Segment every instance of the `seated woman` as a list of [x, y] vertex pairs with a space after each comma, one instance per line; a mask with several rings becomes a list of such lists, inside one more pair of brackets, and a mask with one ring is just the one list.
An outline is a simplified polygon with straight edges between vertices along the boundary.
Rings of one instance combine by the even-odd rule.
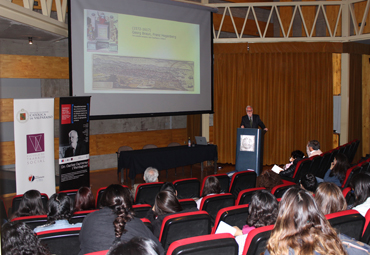
[[150, 239], [142, 237], [135, 237], [130, 240], [131, 241], [126, 242], [122, 242], [122, 241], [119, 242], [114, 244], [110, 249], [106, 255], [119, 255], [123, 254], [128, 255], [158, 255], [159, 253], [155, 242]]
[[322, 213], [318, 208], [314, 199], [308, 192], [297, 187], [292, 187], [283, 196], [279, 206], [278, 216], [273, 230], [272, 230], [270, 239], [268, 240], [266, 254], [271, 254], [276, 255], [287, 254], [292, 255], [297, 254], [312, 254], [319, 255], [334, 254], [343, 255], [348, 253], [349, 255], [356, 254], [368, 254], [366, 250], [370, 247], [357, 241], [352, 240], [341, 234], [338, 236], [336, 232]]
[[35, 190], [30, 190], [26, 192], [25, 192], [20, 203], [18, 210], [12, 215], [10, 219], [14, 219], [12, 218], [27, 216], [42, 215], [46, 214], [42, 201], [41, 195], [39, 191]]
[[198, 211], [200, 208], [201, 202], [203, 198], [204, 197], [210, 195], [219, 194], [221, 191], [221, 187], [218, 179], [216, 178], [218, 177], [210, 176], [206, 179], [201, 197], [196, 202]]
[[130, 191], [117, 184], [113, 184], [108, 186], [103, 194], [101, 202], [103, 208], [86, 216], [83, 223], [80, 233], [80, 255], [103, 250], [108, 250], [114, 242], [123, 241], [128, 241], [135, 237], [147, 237], [155, 242], [160, 254], [164, 254], [163, 248], [158, 240], [139, 218], [134, 217], [134, 213], [132, 207], [132, 197]]
[[319, 185], [316, 191], [315, 196], [315, 200], [317, 204], [318, 207], [324, 215], [337, 212], [342, 211], [347, 209], [347, 204], [342, 192], [338, 186], [333, 183], [329, 182], [324, 182]]
[[355, 202], [354, 204], [350, 206], [353, 209], [358, 211], [364, 218], [367, 212], [370, 208], [370, 177], [368, 174], [364, 173], [360, 173], [352, 177], [350, 184], [351, 189], [352, 188], [354, 192]]
[[90, 210], [95, 209], [95, 200], [90, 188], [88, 187], [81, 187], [76, 194], [74, 208], [75, 211]]
[[269, 192], [265, 190], [259, 190], [253, 194], [249, 208], [249, 213], [247, 217], [247, 225], [244, 225], [242, 231], [236, 226], [233, 227], [237, 230], [235, 236], [243, 235], [247, 234], [252, 230], [256, 228], [271, 225], [275, 223], [277, 217], [278, 209], [278, 204], [276, 199], [274, 195]]
[[24, 255], [28, 254], [41, 255], [50, 255], [50, 253], [46, 247], [42, 244], [38, 238], [34, 233], [31, 228], [24, 223], [19, 221], [13, 222], [8, 222], [3, 225], [1, 229], [1, 251], [3, 255]]
[[310, 194], [314, 194], [317, 188], [318, 184], [317, 180], [313, 174], [306, 174], [301, 178], [300, 183], [300, 187], [305, 190], [309, 192]]
[[345, 178], [347, 170], [351, 167], [350, 166], [348, 162], [348, 160], [345, 154], [339, 153], [334, 157], [333, 163], [332, 161], [330, 168], [326, 173], [323, 179], [324, 182], [332, 182], [336, 184], [339, 188], [342, 184]]
[[175, 194], [172, 191], [164, 190], [158, 193], [155, 199], [154, 207], [148, 211], [146, 217], [148, 219], [151, 221], [153, 228], [153, 232], [155, 237], [159, 238], [160, 233], [163, 220], [166, 216], [176, 213], [183, 212], [189, 212], [198, 210], [194, 207], [189, 209], [183, 210]]
[[298, 162], [304, 158], [304, 154], [303, 152], [299, 150], [296, 150], [291, 153], [290, 164], [288, 164], [283, 168], [285, 169], [278, 174], [282, 177], [287, 177], [292, 178], [296, 168]]
[[48, 209], [47, 220], [47, 224], [40, 226], [36, 227], [33, 232], [37, 233], [43, 231], [53, 230], [57, 229], [61, 229], [77, 227], [81, 227], [82, 223], [70, 224], [69, 221], [72, 215], [73, 211], [73, 204], [71, 198], [66, 195], [68, 194], [62, 193], [56, 193], [51, 196], [47, 203]]

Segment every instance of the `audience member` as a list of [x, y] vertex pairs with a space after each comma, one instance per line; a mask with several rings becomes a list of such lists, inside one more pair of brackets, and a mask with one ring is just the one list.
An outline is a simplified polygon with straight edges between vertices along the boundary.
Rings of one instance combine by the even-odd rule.
[[95, 209], [95, 200], [90, 188], [88, 187], [81, 187], [76, 194], [75, 201], [74, 209], [75, 211], [90, 210]]
[[244, 235], [249, 233], [253, 229], [274, 224], [276, 220], [278, 212], [278, 204], [276, 198], [269, 192], [265, 190], [259, 190], [253, 194], [249, 208], [249, 213], [247, 217], [247, 225], [244, 225], [242, 231], [236, 226], [233, 227], [237, 230], [234, 236]]
[[101, 202], [103, 208], [86, 216], [83, 223], [80, 233], [80, 255], [92, 252], [109, 249], [113, 242], [118, 241], [128, 241], [135, 237], [145, 237], [153, 240], [156, 244], [160, 254], [164, 254], [163, 248], [158, 240], [139, 218], [134, 217], [134, 213], [132, 209], [132, 196], [128, 190], [117, 184], [112, 184], [107, 188], [103, 194]]
[[11, 219], [18, 217], [29, 216], [39, 215], [43, 215], [46, 214], [43, 204], [40, 192], [36, 190], [29, 190], [23, 194], [18, 210], [11, 216]]
[[[148, 167], [144, 172], [143, 177], [144, 182], [147, 183], [151, 183], [160, 181], [158, 179], [159, 173], [157, 169], [152, 167]], [[135, 197], [137, 188], [139, 184], [134, 184], [132, 191], [133, 196]]]
[[18, 221], [8, 222], [3, 225], [1, 231], [1, 254], [4, 255], [49, 255], [50, 253], [46, 247], [41, 244], [38, 238], [35, 234], [30, 227], [28, 227], [25, 223]]
[[128, 255], [158, 255], [160, 254], [156, 244], [153, 240], [147, 238], [141, 237], [135, 237], [130, 240], [131, 241], [125, 242], [121, 241], [114, 244], [110, 249], [106, 255], [123, 255], [121, 254]]
[[280, 176], [271, 170], [266, 170], [268, 171], [264, 171], [261, 175], [257, 177], [256, 183], [256, 187], [263, 187], [267, 189], [265, 190], [271, 191], [273, 187], [277, 186], [278, 185], [283, 184], [282, 180], [281, 180]]
[[321, 155], [322, 153], [322, 151], [320, 149], [320, 143], [316, 140], [313, 140], [309, 141], [306, 147], [306, 151], [309, 158], [317, 155]]
[[289, 189], [283, 196], [279, 206], [279, 211], [275, 226], [268, 241], [266, 254], [278, 255], [283, 254], [346, 254], [341, 242], [337, 234], [325, 217], [318, 209], [313, 197], [308, 192], [296, 187]]
[[351, 167], [350, 166], [348, 162], [348, 160], [345, 154], [339, 153], [337, 154], [336, 154], [332, 163], [331, 164], [330, 168], [326, 173], [323, 180], [325, 182], [330, 182], [335, 183], [339, 188], [342, 184], [345, 178], [347, 170]]
[[366, 213], [370, 207], [370, 177], [368, 174], [364, 173], [360, 173], [352, 177], [350, 184], [350, 187], [354, 190], [355, 202], [352, 206], [349, 206], [353, 209], [358, 211], [361, 215], [365, 217]]
[[157, 195], [155, 199], [155, 203], [152, 209], [147, 212], [146, 218], [150, 220], [152, 224], [154, 236], [159, 237], [163, 220], [167, 216], [176, 213], [183, 212], [187, 212], [196, 210], [196, 208], [192, 208], [183, 210], [176, 196], [172, 191], [164, 190], [165, 191], [160, 191]]
[[57, 193], [52, 195], [48, 201], [47, 205], [48, 209], [47, 218], [47, 224], [34, 228], [34, 232], [38, 233], [38, 232], [50, 230], [61, 229], [76, 227], [81, 227], [82, 223], [70, 224], [69, 221], [72, 215], [73, 211], [73, 204], [71, 198], [67, 194], [63, 193]]
[[161, 186], [160, 191], [166, 190], [171, 191], [177, 196], [177, 191], [174, 185], [172, 185], [174, 184], [170, 182], [166, 182]]
[[303, 176], [302, 177], [300, 181], [300, 187], [304, 189], [310, 193], [312, 194], [316, 191], [318, 184], [317, 180], [313, 174], [309, 173], [310, 174], [306, 174]]
[[315, 200], [317, 204], [318, 207], [324, 215], [337, 212], [342, 211], [347, 209], [347, 204], [342, 192], [338, 186], [333, 183], [328, 182], [324, 182], [319, 185], [316, 191], [315, 196]]
[[221, 191], [221, 187], [218, 179], [214, 176], [210, 176], [206, 179], [201, 197], [196, 202], [198, 211], [200, 208], [201, 202], [204, 197], [210, 195], [219, 194]]
[[299, 150], [296, 150], [291, 153], [291, 157], [290, 160], [291, 164], [287, 164], [284, 168], [285, 169], [278, 174], [283, 177], [287, 177], [292, 178], [296, 168], [298, 162], [304, 158], [304, 154], [303, 152]]

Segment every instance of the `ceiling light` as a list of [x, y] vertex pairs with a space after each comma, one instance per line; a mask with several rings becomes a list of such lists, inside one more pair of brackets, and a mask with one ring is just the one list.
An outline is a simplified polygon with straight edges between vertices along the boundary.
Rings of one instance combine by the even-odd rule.
[[32, 37], [28, 37], [29, 43], [31, 46], [33, 43]]

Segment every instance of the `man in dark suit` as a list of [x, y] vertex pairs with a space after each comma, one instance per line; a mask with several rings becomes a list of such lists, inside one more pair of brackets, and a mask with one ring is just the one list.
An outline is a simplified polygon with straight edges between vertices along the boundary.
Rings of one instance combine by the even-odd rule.
[[240, 126], [242, 128], [256, 128], [261, 127], [264, 131], [268, 131], [264, 124], [261, 120], [259, 116], [260, 115], [253, 114], [253, 109], [251, 106], [247, 106], [246, 109], [247, 115], [243, 116], [242, 119]]
[[69, 133], [69, 139], [70, 147], [67, 148], [65, 152], [65, 158], [68, 157], [76, 156], [81, 155], [88, 154], [88, 152], [87, 147], [85, 143], [81, 141], [78, 141], [78, 135], [77, 131], [73, 130], [72, 129]]

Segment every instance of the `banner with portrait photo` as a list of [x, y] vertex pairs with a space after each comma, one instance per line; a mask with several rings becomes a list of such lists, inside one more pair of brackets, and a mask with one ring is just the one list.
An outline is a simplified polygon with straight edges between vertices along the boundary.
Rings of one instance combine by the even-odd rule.
[[15, 150], [16, 190], [17, 194], [22, 194], [31, 189], [35, 189], [50, 196], [55, 193], [54, 134], [54, 98], [45, 98], [43, 99], [14, 99], [14, 138]]
[[78, 189], [82, 186], [90, 187], [89, 164], [89, 126], [90, 104], [90, 97], [62, 97], [60, 100], [60, 115], [59, 138], [59, 159], [60, 181], [60, 190]]

